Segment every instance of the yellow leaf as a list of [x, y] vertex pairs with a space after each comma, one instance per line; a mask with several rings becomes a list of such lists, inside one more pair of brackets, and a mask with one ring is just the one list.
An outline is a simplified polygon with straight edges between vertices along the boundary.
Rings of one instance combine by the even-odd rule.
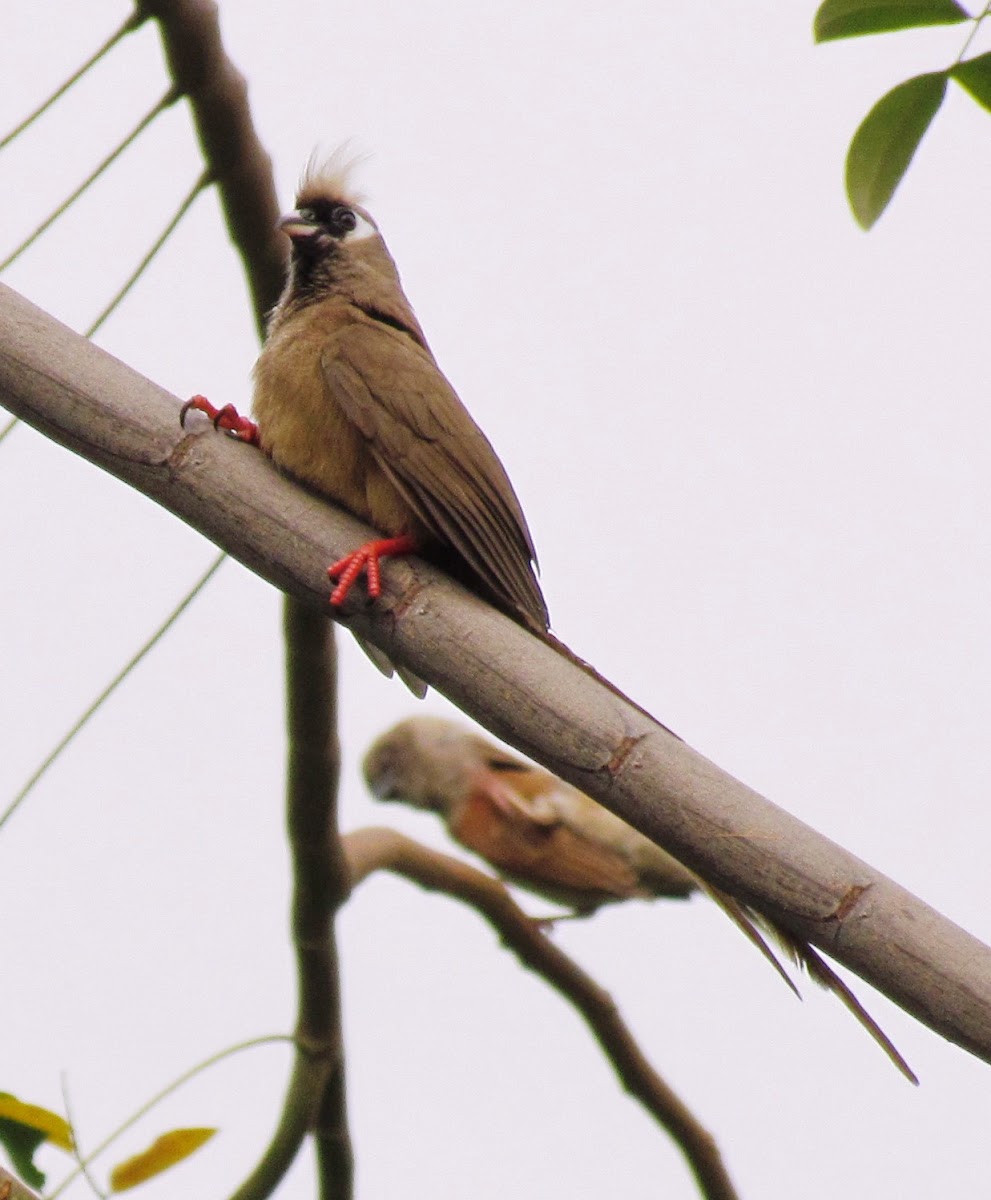
[[42, 1107], [24, 1103], [10, 1094], [0, 1093], [0, 1118], [10, 1119], [43, 1133], [49, 1141], [70, 1153], [73, 1148], [71, 1129], [66, 1120], [59, 1115]]
[[196, 1151], [218, 1131], [214, 1128], [188, 1128], [174, 1130], [160, 1136], [149, 1148], [117, 1165], [110, 1173], [110, 1186], [113, 1191], [118, 1192], [134, 1187], [175, 1165]]

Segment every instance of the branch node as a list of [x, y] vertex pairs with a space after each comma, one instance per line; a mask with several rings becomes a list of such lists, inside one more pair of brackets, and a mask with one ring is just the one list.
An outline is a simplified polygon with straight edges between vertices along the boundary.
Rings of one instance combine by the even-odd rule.
[[622, 738], [604, 768], [611, 777], [618, 775], [630, 754], [643, 739], [646, 735], [641, 734], [635, 736], [627, 735]]
[[847, 889], [837, 905], [830, 919], [842, 922], [850, 914], [864, 894], [870, 890], [871, 885], [855, 885]]

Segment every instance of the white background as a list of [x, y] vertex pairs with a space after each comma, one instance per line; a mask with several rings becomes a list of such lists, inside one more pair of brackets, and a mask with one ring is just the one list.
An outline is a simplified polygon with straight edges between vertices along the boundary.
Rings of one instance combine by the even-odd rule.
[[[372, 154], [360, 177], [437, 357], [504, 460], [530, 518], [556, 633], [709, 757], [987, 939], [989, 788], [987, 240], [990, 117], [954, 86], [890, 210], [869, 236], [856, 228], [841, 190], [844, 149], [863, 114], [897, 81], [955, 58], [964, 30], [931, 30], [813, 48], [813, 4], [501, 3], [282, 3], [222, 6], [226, 47], [249, 81], [252, 109], [286, 205], [311, 148], [349, 138]], [[281, 795], [284, 752], [279, 595], [235, 564], [231, 564], [88, 729], [0, 836], [2, 1090], [58, 1108], [64, 1070], [84, 1148], [185, 1067], [238, 1039], [291, 1028], [294, 1004]], [[352, 1126], [361, 1198], [688, 1198], [697, 1194], [676, 1149], [619, 1087], [573, 1012], [507, 957], [472, 913], [384, 877], [365, 884], [340, 919]], [[858, 983], [856, 989], [923, 1079], [913, 1090], [835, 1002], [809, 986], [800, 1006], [718, 911], [703, 902], [617, 907], [556, 936], [611, 991], [655, 1064], [716, 1136], [744, 1198], [983, 1195], [988, 1186], [989, 1070]], [[215, 550], [165, 512], [23, 427], [0, 446], [0, 804], [5, 803], [75, 717], [206, 567]], [[256, 342], [238, 265], [208, 193], [98, 341], [182, 398], [196, 391], [246, 407]], [[179, 104], [4, 279], [74, 327], [83, 329], [127, 274], [201, 169], [187, 111]], [[151, 25], [127, 40], [45, 120], [0, 157], [1, 256], [67, 193], [167, 86]], [[289, 1059], [279, 1047], [246, 1053], [193, 1084], [114, 1148], [121, 1158], [172, 1124], [220, 1124], [222, 1136], [145, 1196], [224, 1196], [242, 1178], [273, 1127]], [[12, 126], [124, 18], [123, 4], [12, 6], [0, 42], [0, 128]], [[390, 820], [437, 846], [445, 843], [429, 817], [378, 808], [363, 791], [356, 765], [373, 734], [414, 711], [449, 712], [434, 692], [421, 707], [342, 638], [343, 827]], [[308, 1152], [279, 1194], [311, 1196]]]

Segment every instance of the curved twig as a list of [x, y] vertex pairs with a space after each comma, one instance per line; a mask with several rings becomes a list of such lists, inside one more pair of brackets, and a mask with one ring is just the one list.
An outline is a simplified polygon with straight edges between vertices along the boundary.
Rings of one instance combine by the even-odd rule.
[[739, 1200], [714, 1139], [651, 1065], [628, 1028], [611, 996], [544, 934], [542, 925], [518, 907], [502, 882], [459, 860], [432, 850], [388, 827], [370, 827], [348, 833], [342, 838], [354, 887], [378, 869], [400, 875], [428, 890], [440, 892], [467, 904], [483, 916], [524, 966], [544, 979], [578, 1010], [614, 1068], [624, 1089], [639, 1100], [681, 1149], [706, 1200]]

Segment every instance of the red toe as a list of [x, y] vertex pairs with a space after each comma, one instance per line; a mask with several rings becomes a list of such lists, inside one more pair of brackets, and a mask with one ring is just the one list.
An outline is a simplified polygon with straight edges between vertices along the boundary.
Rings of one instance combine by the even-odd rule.
[[247, 418], [240, 415], [234, 405], [227, 404], [217, 412], [213, 419], [215, 427], [222, 429], [231, 434], [238, 439], [251, 444], [258, 444], [258, 427], [256, 423]]
[[365, 544], [328, 567], [327, 572], [330, 578], [338, 582], [331, 594], [330, 603], [337, 608], [343, 604], [352, 586], [362, 573], [366, 575], [368, 596], [374, 600], [381, 594], [380, 559], [385, 557], [413, 553], [418, 547], [415, 539], [406, 534], [395, 538], [374, 540]]
[[219, 409], [212, 405], [206, 397], [197, 394], [184, 403], [180, 411], [180, 424], [184, 427], [187, 414], [192, 409], [203, 412], [213, 423], [215, 427], [221, 429], [235, 437], [250, 444], [258, 444], [258, 428], [256, 423], [247, 418], [241, 416], [233, 405], [229, 404]]

